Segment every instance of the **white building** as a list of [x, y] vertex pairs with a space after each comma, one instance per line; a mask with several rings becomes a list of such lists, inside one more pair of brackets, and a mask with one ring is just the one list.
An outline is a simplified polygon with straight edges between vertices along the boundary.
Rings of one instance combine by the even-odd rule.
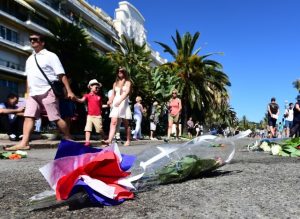
[[0, 88], [2, 92], [0, 92], [0, 100], [3, 100], [9, 92], [17, 92], [20, 96], [24, 96], [25, 90], [25, 77], [24, 72], [25, 62], [27, 58], [32, 52], [28, 38], [30, 33], [34, 31], [47, 35], [52, 35], [47, 28], [47, 21], [57, 17], [69, 23], [73, 23], [86, 29], [90, 36], [93, 43], [94, 48], [102, 54], [109, 52], [115, 51], [116, 43], [124, 33], [128, 37], [134, 37], [139, 44], [146, 42], [150, 51], [151, 49], [151, 56], [153, 60], [153, 65], [160, 65], [167, 61], [161, 58], [158, 52], [152, 50], [150, 46], [147, 42], [147, 32], [144, 27], [145, 20], [139, 11], [132, 5], [125, 1], [119, 3], [119, 7], [115, 11], [115, 19], [111, 18], [101, 9], [91, 5], [87, 2], [83, 0], [0, 0]]
[[147, 45], [147, 49], [151, 51], [151, 57], [153, 61], [153, 65], [159, 65], [163, 64], [167, 62], [167, 60], [162, 58], [158, 52], [153, 50], [150, 45], [147, 41], [147, 31], [144, 26], [145, 20], [145, 19], [142, 15], [133, 5], [126, 1], [121, 1], [123, 2], [119, 2], [119, 7], [115, 11], [114, 27], [115, 27], [120, 37], [122, 34], [129, 38], [134, 38], [136, 43], [141, 46], [144, 43], [148, 44]]

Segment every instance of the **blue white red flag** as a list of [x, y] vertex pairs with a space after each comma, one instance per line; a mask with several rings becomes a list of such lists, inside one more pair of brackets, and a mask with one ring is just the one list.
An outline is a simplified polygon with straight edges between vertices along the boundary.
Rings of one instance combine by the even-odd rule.
[[128, 199], [132, 199], [135, 195], [130, 191], [134, 188], [130, 181], [124, 178], [130, 175], [130, 172], [126, 172], [131, 168], [135, 160], [135, 156], [121, 154], [116, 143], [104, 149], [99, 149], [85, 146], [79, 143], [63, 140], [60, 143], [54, 160], [42, 167], [40, 170], [52, 189], [56, 191], [56, 196], [57, 200], [65, 200], [83, 188], [89, 196], [92, 203], [106, 205], [114, 205], [119, 204]]

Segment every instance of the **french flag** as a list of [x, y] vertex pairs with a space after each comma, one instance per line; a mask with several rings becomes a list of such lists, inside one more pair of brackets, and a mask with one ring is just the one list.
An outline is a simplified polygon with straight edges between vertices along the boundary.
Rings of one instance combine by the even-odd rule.
[[88, 193], [91, 203], [110, 206], [119, 204], [123, 202], [127, 199], [133, 199], [134, 195], [131, 191], [135, 187], [125, 178], [131, 174], [128, 171], [132, 166], [136, 158], [135, 156], [121, 154], [116, 143], [102, 149], [87, 147], [79, 143], [63, 140], [59, 144], [55, 159], [41, 168], [40, 171], [47, 181], [52, 189], [56, 192], [56, 196], [57, 200], [65, 200], [74, 194], [83, 189]]

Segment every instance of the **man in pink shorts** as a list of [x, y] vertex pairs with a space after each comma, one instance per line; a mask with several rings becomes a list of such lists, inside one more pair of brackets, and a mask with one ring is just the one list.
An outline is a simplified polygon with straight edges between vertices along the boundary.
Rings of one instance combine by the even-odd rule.
[[26, 101], [26, 105], [24, 115], [25, 118], [23, 128], [23, 138], [17, 145], [10, 147], [5, 147], [4, 150], [12, 151], [17, 150], [26, 150], [30, 149], [29, 142], [31, 132], [34, 126], [35, 119], [38, 119], [43, 108], [46, 110], [49, 121], [54, 121], [57, 125], [64, 135], [65, 139], [71, 139], [70, 133], [65, 121], [61, 119], [59, 111], [59, 102], [48, 82], [38, 67], [35, 60], [35, 56], [38, 63], [41, 68], [48, 77], [50, 81], [61, 80], [66, 88], [68, 98], [74, 99], [75, 97], [70, 87], [67, 79], [65, 75], [63, 67], [57, 55], [45, 49], [44, 48], [45, 43], [43, 35], [38, 34], [31, 34], [29, 40], [34, 51], [32, 55], [27, 59], [26, 64], [27, 86], [27, 93], [29, 96]]

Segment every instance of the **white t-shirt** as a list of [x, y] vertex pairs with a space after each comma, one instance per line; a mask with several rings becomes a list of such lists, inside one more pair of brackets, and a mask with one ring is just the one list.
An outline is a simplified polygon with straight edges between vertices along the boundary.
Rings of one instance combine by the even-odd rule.
[[293, 109], [286, 109], [284, 114], [287, 114], [288, 112], [288, 117], [286, 117], [286, 120], [289, 121], [293, 121], [294, 114]]
[[[51, 88], [49, 84], [44, 76], [37, 66], [34, 56], [35, 52], [33, 52], [33, 54], [27, 59], [26, 64], [25, 70], [27, 77], [27, 81], [29, 88], [29, 96], [31, 96], [40, 95], [45, 93]], [[51, 81], [59, 80], [58, 79], [57, 75], [63, 74], [65, 73], [62, 65], [57, 55], [45, 49], [42, 50], [36, 54], [37, 62], [49, 79]]]

